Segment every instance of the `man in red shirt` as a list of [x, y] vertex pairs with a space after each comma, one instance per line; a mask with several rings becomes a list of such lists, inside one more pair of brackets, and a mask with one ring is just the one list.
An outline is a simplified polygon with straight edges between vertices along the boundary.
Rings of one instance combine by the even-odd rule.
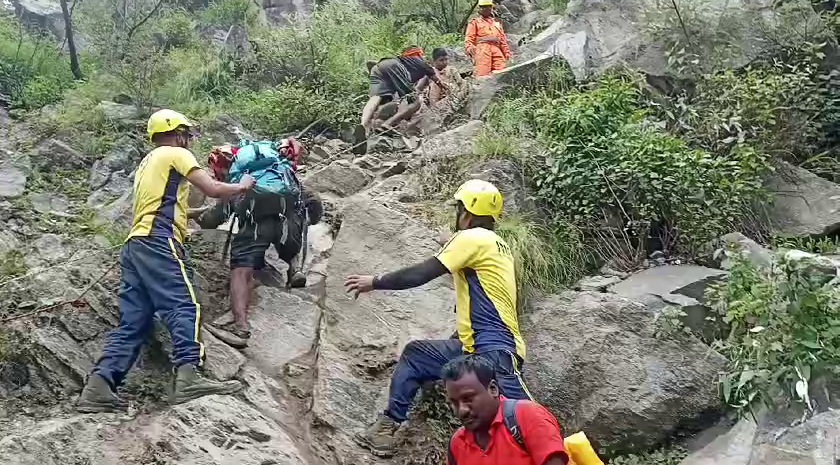
[[515, 416], [523, 446], [519, 444], [505, 425], [503, 407], [504, 396], [500, 396], [493, 365], [481, 356], [473, 354], [457, 358], [444, 366], [441, 376], [445, 383], [447, 395], [455, 413], [464, 424], [451, 438], [447, 465], [567, 465], [569, 461], [559, 425], [554, 417], [545, 407], [529, 400], [517, 400], [515, 406]]

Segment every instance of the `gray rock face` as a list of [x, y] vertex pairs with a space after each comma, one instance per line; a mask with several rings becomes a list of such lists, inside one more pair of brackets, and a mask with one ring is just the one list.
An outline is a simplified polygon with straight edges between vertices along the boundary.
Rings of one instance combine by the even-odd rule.
[[725, 368], [725, 359], [694, 338], [683, 334], [654, 337], [654, 318], [643, 305], [611, 294], [569, 292], [547, 298], [535, 305], [532, 313], [523, 318], [523, 330], [529, 354], [525, 369], [526, 380], [537, 399], [552, 410], [566, 431], [582, 431], [611, 451], [619, 452], [649, 447], [662, 441], [679, 426], [701, 426], [705, 416], [717, 412], [720, 406], [714, 381], [719, 370]]
[[497, 93], [509, 85], [532, 81], [537, 82], [544, 79], [547, 72], [560, 62], [564, 58], [556, 58], [552, 55], [541, 55], [506, 68], [502, 71], [478, 78], [471, 87], [469, 112], [471, 119], [476, 120], [480, 118]]
[[86, 166], [86, 161], [84, 155], [63, 142], [55, 139], [49, 139], [41, 144], [36, 150], [36, 155], [33, 160], [34, 163], [39, 169], [48, 171], [57, 168], [74, 169], [78, 169]]
[[[525, 59], [537, 56], [561, 56], [568, 62], [577, 78], [581, 79], [615, 65], [627, 64], [652, 76], [664, 76], [668, 70], [664, 46], [651, 39], [646, 30], [646, 14], [662, 7], [645, 0], [573, 0], [568, 3], [565, 15], [537, 35], [522, 54]], [[822, 29], [818, 17], [807, 2], [798, 2], [792, 18], [781, 18], [786, 9], [774, 9], [773, 2], [745, 0], [712, 0], [705, 3], [701, 14], [712, 24], [719, 24], [721, 18], [737, 18], [741, 27], [727, 32], [733, 36], [731, 40], [735, 45], [727, 58], [731, 66], [738, 67], [747, 63], [759, 53], [766, 44], [762, 43], [761, 36], [786, 21], [796, 20], [813, 32]]]
[[624, 281], [610, 287], [609, 291], [627, 298], [634, 299], [649, 295], [660, 297], [668, 303], [679, 305], [692, 305], [702, 301], [704, 291], [709, 284], [719, 279], [726, 273], [720, 270], [691, 265], [683, 266], [666, 265], [648, 269], [632, 275]]
[[68, 214], [69, 204], [67, 199], [59, 195], [48, 193], [41, 192], [37, 193], [29, 194], [29, 198], [32, 203], [33, 209], [39, 213], [50, 213], [62, 216]]
[[479, 163], [470, 169], [467, 178], [470, 179], [474, 178], [481, 179], [492, 183], [502, 192], [504, 200], [504, 213], [509, 214], [534, 210], [534, 206], [527, 193], [525, 185], [525, 178], [523, 172], [511, 160], [493, 160]]
[[600, 292], [605, 291], [607, 287], [621, 282], [621, 278], [613, 276], [587, 276], [577, 282], [574, 286], [574, 290], [585, 291], [595, 291]]
[[16, 198], [23, 194], [25, 190], [27, 179], [27, 174], [20, 168], [7, 164], [5, 165], [0, 165], [0, 198]]
[[111, 181], [111, 178], [114, 173], [122, 172], [123, 174], [132, 172], [142, 158], [142, 154], [135, 144], [132, 140], [124, 139], [114, 146], [109, 153], [102, 158], [95, 161], [90, 171], [89, 180], [90, 188], [93, 190], [99, 189]]
[[767, 188], [776, 195], [773, 204], [768, 207], [767, 215], [777, 234], [792, 236], [824, 236], [840, 231], [840, 186], [817, 176], [803, 169], [783, 162], [767, 182]]
[[138, 112], [135, 106], [131, 105], [120, 104], [108, 101], [102, 101], [96, 106], [102, 112], [107, 120], [127, 128], [145, 123], [144, 119], [138, 115]]
[[344, 160], [338, 160], [323, 168], [314, 172], [304, 180], [305, 185], [310, 189], [317, 192], [328, 193], [332, 193], [342, 197], [350, 196], [358, 192], [362, 189], [373, 179], [373, 175], [369, 172], [351, 163]]
[[20, 428], [19, 432], [0, 439], [0, 462], [11, 465], [64, 465], [70, 463], [84, 463], [92, 465], [110, 465], [116, 463], [149, 463], [150, 457], [157, 461], [211, 465], [237, 464], [248, 465], [301, 465], [307, 462], [297, 449], [293, 441], [277, 424], [244, 402], [230, 396], [209, 396], [177, 406], [139, 421], [122, 419], [116, 415], [82, 415], [56, 418], [47, 422]]
[[384, 408], [389, 382], [390, 370], [402, 348], [409, 340], [421, 338], [447, 338], [454, 328], [452, 308], [454, 304], [451, 280], [438, 279], [418, 289], [396, 292], [377, 292], [365, 295], [354, 301], [343, 289], [343, 276], [355, 273], [372, 274], [390, 271], [427, 259], [439, 249], [432, 232], [407, 216], [379, 205], [365, 198], [357, 198], [349, 201], [343, 212], [344, 220], [337, 236], [328, 267], [326, 309], [320, 332], [317, 367], [318, 376], [313, 391], [312, 412], [315, 424], [320, 425], [313, 445], [327, 462], [347, 463], [379, 463], [352, 442], [352, 434], [362, 429]]
[[715, 465], [719, 464], [736, 465], [835, 465], [837, 456], [836, 439], [840, 433], [840, 413], [835, 410], [819, 414], [794, 427], [784, 427], [772, 426], [770, 419], [761, 416], [758, 425], [751, 419], [743, 419], [724, 434], [720, 435], [707, 445], [684, 459], [681, 465]]
[[421, 156], [430, 160], [440, 160], [450, 157], [472, 153], [472, 141], [483, 127], [483, 122], [479, 121], [471, 121], [466, 124], [428, 139], [414, 152], [414, 156]]
[[61, 9], [60, 2], [56, 0], [13, 0], [16, 12], [24, 21], [38, 29], [52, 33], [58, 40], [63, 40], [65, 33], [65, 27]]

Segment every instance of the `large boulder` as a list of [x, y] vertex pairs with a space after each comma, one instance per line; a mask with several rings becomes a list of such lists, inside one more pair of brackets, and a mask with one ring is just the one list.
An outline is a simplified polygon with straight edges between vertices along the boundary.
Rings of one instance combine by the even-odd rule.
[[85, 167], [87, 163], [83, 154], [79, 152], [60, 140], [52, 139], [48, 139], [39, 145], [33, 158], [34, 163], [37, 168], [44, 171], [50, 171], [57, 168], [72, 169], [77, 169]]
[[91, 190], [99, 189], [108, 183], [114, 173], [122, 172], [123, 174], [132, 172], [136, 167], [142, 157], [142, 153], [138, 148], [136, 143], [130, 139], [124, 138], [117, 143], [105, 156], [95, 161], [90, 170], [89, 178], [89, 182]]
[[504, 202], [504, 214], [533, 210], [534, 206], [526, 189], [524, 172], [511, 160], [490, 160], [478, 163], [470, 168], [466, 178], [470, 179], [477, 178], [493, 183], [503, 194]]
[[[570, 0], [565, 15], [533, 38], [521, 55], [523, 59], [539, 56], [560, 56], [567, 60], [577, 78], [582, 79], [612, 66], [626, 64], [654, 76], [663, 76], [669, 71], [664, 45], [650, 36], [648, 26], [650, 13], [667, 11], [672, 6], [662, 6], [649, 0]], [[796, 20], [810, 31], [825, 29], [807, 1], [795, 0], [784, 8], [775, 8], [777, 3], [767, 0], [710, 0], [696, 10], [708, 24], [738, 24], [724, 32], [730, 36], [729, 42], [736, 45], [727, 50], [728, 56], [718, 56], [717, 59], [727, 59], [731, 66], [738, 67], [748, 63], [767, 46], [764, 35], [786, 21]]]
[[807, 170], [782, 162], [773, 175], [768, 179], [766, 186], [774, 195], [774, 201], [767, 209], [767, 215], [776, 234], [788, 236], [825, 236], [840, 232], [840, 186], [817, 176]]
[[24, 193], [28, 176], [25, 171], [17, 167], [8, 164], [6, 165], [0, 165], [0, 198], [15, 198], [20, 196]]
[[365, 295], [356, 300], [345, 292], [342, 278], [353, 273], [374, 274], [394, 270], [427, 259], [439, 249], [432, 232], [407, 216], [382, 206], [364, 197], [357, 197], [349, 201], [343, 211], [344, 220], [338, 233], [328, 266], [327, 292], [320, 332], [317, 365], [318, 376], [313, 391], [312, 410], [314, 429], [313, 446], [320, 458], [329, 463], [358, 464], [387, 463], [378, 462], [352, 441], [352, 435], [366, 426], [385, 407], [391, 369], [405, 344], [413, 339], [449, 337], [454, 326], [453, 313], [454, 299], [451, 280], [438, 279], [418, 289], [396, 292], [377, 292]]
[[677, 307], [684, 313], [683, 322], [686, 326], [703, 336], [705, 340], [710, 340], [726, 328], [706, 319], [712, 312], [705, 304], [705, 291], [712, 284], [725, 278], [725, 271], [693, 265], [678, 266], [667, 265], [650, 268], [632, 275], [626, 279], [609, 287], [608, 290], [621, 296], [646, 304], [651, 313], [658, 313], [666, 307]]
[[12, 0], [16, 13], [19, 17], [33, 28], [50, 33], [60, 40], [64, 40], [65, 30], [65, 26], [60, 3], [58, 0]]
[[766, 415], [758, 415], [758, 424], [751, 418], [745, 418], [682, 461], [681, 465], [813, 465], [835, 465], [837, 454], [836, 438], [840, 435], [840, 412], [833, 410], [816, 415], [796, 426], [779, 425]]
[[305, 178], [304, 183], [307, 188], [317, 192], [326, 193], [331, 193], [343, 197], [352, 195], [363, 189], [374, 178], [370, 172], [359, 167], [346, 160], [338, 160], [323, 168], [314, 172]]
[[435, 136], [425, 141], [414, 153], [414, 157], [421, 157], [425, 160], [445, 160], [450, 157], [456, 157], [463, 154], [472, 154], [473, 140], [479, 133], [484, 126], [482, 121], [476, 120], [443, 133]]
[[619, 453], [647, 448], [663, 441], [678, 429], [702, 426], [711, 418], [715, 418], [720, 408], [715, 381], [718, 372], [725, 368], [726, 360], [697, 339], [682, 333], [655, 336], [656, 320], [645, 306], [612, 294], [584, 292], [569, 292], [536, 302], [532, 312], [523, 317], [523, 330], [528, 350], [524, 376], [536, 398], [552, 410], [566, 431], [584, 431], [608, 452]]
[[486, 109], [496, 95], [508, 86], [517, 85], [533, 84], [545, 81], [550, 70], [557, 66], [564, 66], [564, 56], [544, 54], [521, 62], [490, 75], [477, 78], [471, 87], [469, 109], [470, 118], [474, 120], [480, 119]]
[[211, 396], [195, 400], [152, 415], [126, 421], [115, 414], [62, 416], [32, 425], [24, 423], [15, 431], [0, 440], [0, 463], [11, 465], [65, 465], [70, 463], [95, 465], [163, 463], [184, 463], [208, 465], [238, 464], [247, 465], [302, 465], [308, 463], [282, 427], [243, 401], [231, 396]]

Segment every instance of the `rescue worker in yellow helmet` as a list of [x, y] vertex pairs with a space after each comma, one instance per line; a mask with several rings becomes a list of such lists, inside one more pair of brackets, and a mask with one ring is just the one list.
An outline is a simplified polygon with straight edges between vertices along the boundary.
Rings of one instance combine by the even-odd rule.
[[495, 224], [502, 212], [503, 196], [493, 184], [480, 180], [470, 180], [461, 185], [455, 194], [456, 232], [437, 255], [417, 264], [380, 276], [350, 275], [345, 278], [345, 287], [356, 296], [375, 290], [402, 290], [420, 286], [447, 273], [452, 274], [455, 284], [457, 337], [446, 340], [417, 340], [409, 342], [404, 349], [392, 377], [387, 408], [369, 428], [355, 437], [357, 442], [379, 456], [386, 457], [394, 453], [394, 434], [400, 423], [406, 420], [409, 408], [417, 391], [423, 383], [439, 379], [442, 366], [465, 353], [479, 353], [495, 366], [500, 392], [509, 399], [531, 399], [519, 372], [526, 354], [524, 342], [520, 332], [516, 309], [517, 289], [513, 258], [508, 244], [494, 232]]
[[230, 394], [242, 388], [238, 381], [216, 382], [204, 378], [198, 371], [204, 360], [204, 349], [199, 333], [201, 312], [192, 278], [192, 271], [182, 246], [187, 228], [187, 210], [188, 182], [210, 197], [222, 198], [244, 193], [254, 186], [254, 178], [246, 174], [238, 184], [220, 183], [201, 168], [188, 148], [196, 135], [193, 124], [183, 115], [171, 110], [162, 110], [153, 114], [148, 121], [148, 136], [156, 147], [142, 159], [135, 173], [132, 227], [120, 253], [121, 282], [119, 291], [120, 323], [107, 337], [102, 356], [91, 373], [77, 403], [77, 410], [87, 413], [118, 411], [128, 407], [115, 393], [134, 363], [153, 324], [154, 313], [159, 313], [172, 335], [172, 358], [175, 374], [174, 389], [170, 396], [170, 403], [177, 404], [210, 394]]

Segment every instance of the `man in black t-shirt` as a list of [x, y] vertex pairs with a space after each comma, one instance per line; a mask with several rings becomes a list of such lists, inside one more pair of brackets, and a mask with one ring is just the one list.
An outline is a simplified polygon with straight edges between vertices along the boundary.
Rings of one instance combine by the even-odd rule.
[[423, 59], [423, 49], [419, 47], [408, 47], [399, 57], [382, 59], [376, 65], [371, 68], [370, 75], [369, 99], [362, 112], [361, 124], [357, 126], [354, 134], [355, 140], [354, 153], [361, 154], [365, 153], [367, 149], [365, 142], [375, 113], [379, 106], [389, 102], [393, 99], [395, 94], [401, 99], [406, 98], [409, 105], [384, 122], [383, 126], [387, 128], [391, 127], [404, 119], [409, 119], [420, 107], [420, 103], [416, 96], [416, 92], [422, 91], [428, 84], [430, 80], [446, 89], [446, 84], [442, 82], [433, 68]]

